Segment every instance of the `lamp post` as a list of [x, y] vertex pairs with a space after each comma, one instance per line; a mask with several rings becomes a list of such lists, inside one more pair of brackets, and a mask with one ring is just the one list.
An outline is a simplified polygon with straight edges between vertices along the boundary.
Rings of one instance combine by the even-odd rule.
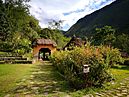
[[84, 64], [83, 67], [84, 78], [85, 82], [85, 86], [87, 87], [87, 84], [88, 74], [90, 70], [90, 68], [88, 64]]
[[83, 67], [83, 73], [86, 74], [89, 72], [90, 68], [88, 64], [84, 64]]

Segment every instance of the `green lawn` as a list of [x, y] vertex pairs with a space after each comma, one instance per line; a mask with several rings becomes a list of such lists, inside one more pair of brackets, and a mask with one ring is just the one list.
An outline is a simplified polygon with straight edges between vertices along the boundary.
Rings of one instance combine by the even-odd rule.
[[8, 92], [15, 87], [17, 81], [18, 81], [23, 78], [23, 76], [27, 75], [29, 73], [30, 69], [32, 66], [33, 65], [23, 64], [25, 65], [21, 64], [23, 65], [19, 64], [0, 64], [0, 97], [7, 93]]
[[112, 75], [113, 73], [114, 79], [115, 77], [117, 81], [119, 81], [123, 79], [124, 78], [129, 77], [129, 66], [125, 66], [121, 65], [120, 66], [116, 66], [111, 69]]
[[21, 96], [19, 97], [26, 97], [23, 95], [28, 95], [32, 97], [40, 97], [44, 96], [51, 97], [55, 96], [56, 97], [64, 97], [68, 95], [69, 95], [72, 97], [81, 97], [86, 94], [89, 93], [93, 94], [93, 93], [101, 91], [105, 91], [105, 90], [114, 88], [119, 87], [120, 84], [119, 83], [125, 78], [129, 77], [129, 66], [118, 66], [111, 69], [111, 74], [112, 72], [114, 79], [115, 77], [114, 84], [109, 83], [105, 84], [105, 88], [89, 88], [76, 91], [76, 90], [70, 88], [68, 84], [59, 74], [53, 67], [50, 63], [40, 63], [37, 65], [30, 65], [10, 64], [0, 65], [0, 97], [5, 94], [10, 94], [11, 96], [12, 97], [16, 96], [17, 94]]
[[123, 82], [125, 78], [129, 78], [129, 66], [125, 66], [122, 65], [118, 66], [111, 68], [111, 71], [112, 75], [114, 78], [115, 79], [114, 84], [106, 88], [114, 88], [119, 86], [121, 84], [119, 84], [122, 80]]

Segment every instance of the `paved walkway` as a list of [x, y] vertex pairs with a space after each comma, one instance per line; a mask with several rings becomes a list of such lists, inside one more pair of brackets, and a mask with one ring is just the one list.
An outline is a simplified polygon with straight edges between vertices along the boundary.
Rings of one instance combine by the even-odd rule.
[[90, 94], [82, 97], [129, 97], [129, 78], [124, 79], [120, 84], [120, 87], [118, 88], [116, 88], [102, 92], [94, 93], [96, 94]]

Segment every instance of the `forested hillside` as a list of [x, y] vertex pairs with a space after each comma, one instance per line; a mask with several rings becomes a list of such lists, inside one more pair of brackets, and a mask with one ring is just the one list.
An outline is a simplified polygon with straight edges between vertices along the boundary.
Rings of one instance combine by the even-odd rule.
[[83, 37], [84, 35], [87, 36], [91, 35], [95, 28], [102, 27], [106, 25], [114, 27], [117, 31], [117, 33], [128, 33], [129, 29], [129, 9], [128, 11], [129, 7], [129, 0], [116, 0], [116, 1], [109, 5], [101, 9], [94, 12], [95, 13], [90, 14], [79, 20], [68, 30], [66, 34], [67, 36], [71, 36], [75, 34], [77, 36]]

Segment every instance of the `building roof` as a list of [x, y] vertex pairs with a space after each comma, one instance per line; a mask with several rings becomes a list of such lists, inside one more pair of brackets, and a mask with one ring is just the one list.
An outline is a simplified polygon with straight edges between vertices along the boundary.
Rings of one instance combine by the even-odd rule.
[[57, 46], [56, 42], [50, 39], [46, 39], [42, 38], [40, 39], [36, 39], [32, 44], [33, 46], [40, 45], [53, 45], [55, 48]]
[[83, 45], [85, 45], [85, 40], [84, 42], [81, 38], [77, 38], [76, 36], [73, 36], [69, 42], [70, 43], [66, 43], [68, 44], [62, 49], [66, 50], [64, 49], [71, 46], [71, 45], [75, 46], [80, 47]]

